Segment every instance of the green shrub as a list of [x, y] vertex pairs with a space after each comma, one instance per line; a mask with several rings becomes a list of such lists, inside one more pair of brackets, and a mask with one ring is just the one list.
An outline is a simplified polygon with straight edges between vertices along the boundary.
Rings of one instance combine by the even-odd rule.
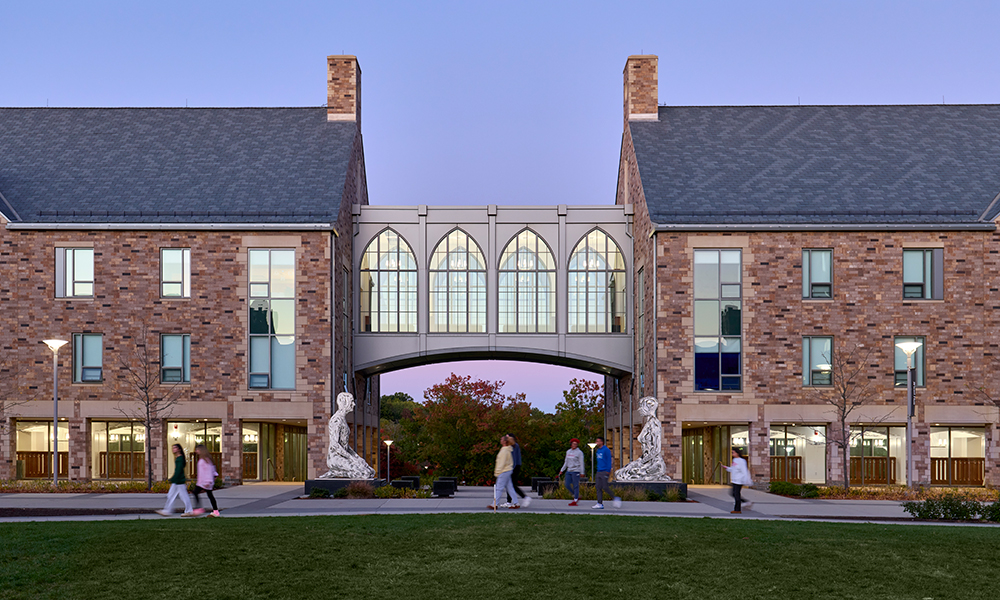
[[[679, 490], [669, 489], [662, 495], [638, 486], [624, 484], [611, 487], [613, 496], [618, 496], [624, 501], [654, 501], [681, 502], [686, 500]], [[552, 492], [547, 493], [541, 496], [545, 499], [571, 500], [572, 496], [564, 486], [560, 485]], [[580, 485], [580, 500], [596, 500], [596, 491], [594, 485]]]
[[[330, 491], [327, 489], [319, 487], [315, 487], [310, 490], [309, 498], [329, 498], [331, 495]], [[341, 490], [337, 490], [338, 492]]]
[[993, 505], [985, 505], [962, 494], [947, 493], [939, 498], [931, 498], [920, 501], [908, 501], [902, 503], [904, 510], [916, 519], [931, 520], [966, 521], [979, 519], [981, 513], [986, 520], [993, 515]]
[[801, 496], [801, 487], [795, 484], [783, 481], [771, 481], [769, 485], [769, 492], [773, 494], [788, 496]]
[[411, 488], [397, 488], [390, 486], [384, 486], [374, 489], [374, 496], [378, 498], [431, 498], [431, 490], [415, 490]]
[[58, 486], [53, 486], [49, 479], [43, 480], [0, 480], [0, 493], [134, 493], [167, 493], [171, 484], [167, 481], [154, 481], [151, 489], [147, 490], [146, 480], [118, 481], [99, 480], [93, 481], [59, 481]]
[[813, 484], [807, 483], [800, 486], [800, 496], [804, 498], [817, 498], [820, 494], [818, 486]]
[[1000, 522], [1000, 498], [990, 503], [981, 505], [981, 518], [984, 520], [994, 522]]

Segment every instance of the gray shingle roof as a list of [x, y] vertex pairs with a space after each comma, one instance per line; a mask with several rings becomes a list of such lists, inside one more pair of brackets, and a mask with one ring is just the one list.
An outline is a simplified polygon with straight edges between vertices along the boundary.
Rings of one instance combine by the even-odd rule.
[[[635, 152], [651, 220], [659, 224], [975, 224], [1000, 191], [1000, 105], [911, 105], [895, 106], [659, 107], [659, 122], [630, 122]], [[993, 207], [985, 220], [993, 219], [1000, 209]]]
[[327, 122], [325, 107], [311, 108], [64, 108], [0, 109], [0, 191], [24, 222], [61, 223], [329, 223], [336, 220], [356, 130], [354, 122]]

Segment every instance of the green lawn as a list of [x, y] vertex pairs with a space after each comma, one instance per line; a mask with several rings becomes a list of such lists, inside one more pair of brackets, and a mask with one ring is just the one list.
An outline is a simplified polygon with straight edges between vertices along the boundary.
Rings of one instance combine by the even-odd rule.
[[0, 524], [0, 598], [241, 598], [397, 598], [566, 598], [735, 598], [833, 598], [997, 598], [1000, 532], [997, 528], [842, 524], [502, 513], [498, 514], [216, 519]]

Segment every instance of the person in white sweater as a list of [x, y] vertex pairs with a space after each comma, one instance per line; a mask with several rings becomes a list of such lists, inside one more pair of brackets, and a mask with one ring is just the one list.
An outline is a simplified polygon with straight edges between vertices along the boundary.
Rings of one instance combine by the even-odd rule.
[[[741, 488], [745, 485], [752, 485], [752, 480], [749, 471], [747, 461], [742, 455], [739, 449], [733, 448], [731, 453], [732, 455], [732, 461], [730, 466], [722, 465], [730, 474], [732, 492], [735, 502], [735, 507], [731, 514], [741, 514], [741, 510], [743, 505], [741, 497]], [[748, 501], [745, 505], [749, 508], [753, 503]]]
[[576, 438], [571, 438], [571, 448], [566, 452], [564, 463], [561, 468], [557, 478], [566, 472], [565, 487], [573, 497], [573, 501], [569, 503], [569, 506], [577, 506], [579, 498], [580, 478], [585, 471], [583, 452], [578, 447], [580, 441]]
[[[494, 491], [494, 501], [488, 508], [495, 511], [499, 507], [501, 500], [505, 497], [505, 493], [510, 495], [513, 500], [517, 498], [511, 479], [513, 471], [514, 463], [512, 456], [512, 446], [509, 442], [507, 436], [501, 436], [500, 441], [501, 447], [496, 458], [495, 467], [495, 474], [497, 478]], [[514, 503], [509, 507], [512, 509], [520, 508], [519, 504]]]

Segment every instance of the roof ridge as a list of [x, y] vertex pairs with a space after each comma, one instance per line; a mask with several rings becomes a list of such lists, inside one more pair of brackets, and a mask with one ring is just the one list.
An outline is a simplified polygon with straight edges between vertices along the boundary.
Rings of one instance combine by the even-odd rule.
[[307, 109], [326, 109], [326, 106], [258, 106], [210, 107], [148, 106], [149, 107], [137, 106], [129, 106], [107, 107], [95, 106], [91, 107], [85, 106], [61, 107], [42, 107], [28, 106], [26, 107], [0, 107], [0, 110], [284, 110]]
[[1000, 103], [950, 103], [944, 104], [930, 103], [922, 104], [811, 104], [801, 105], [779, 104], [730, 104], [708, 105], [672, 105], [662, 104], [658, 105], [658, 109], [677, 108], [912, 108], [935, 107], [1000, 107]]

